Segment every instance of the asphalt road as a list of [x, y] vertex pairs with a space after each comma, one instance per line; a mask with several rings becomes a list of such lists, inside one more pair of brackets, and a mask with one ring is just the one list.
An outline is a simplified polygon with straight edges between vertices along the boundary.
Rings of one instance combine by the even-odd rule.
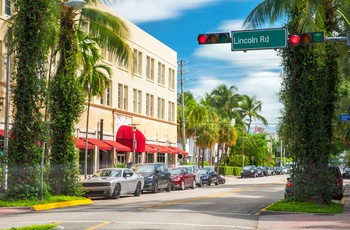
[[145, 193], [138, 197], [129, 196], [121, 198], [117, 200], [100, 198], [93, 198], [93, 205], [78, 206], [44, 211], [38, 211], [0, 216], [0, 229], [8, 229], [12, 227], [18, 227], [36, 224], [53, 223], [57, 223], [63, 229], [85, 229], [89, 230], [96, 229], [140, 229], [144, 230], [153, 229], [182, 229], [201, 230], [206, 229], [210, 230], [225, 229], [256, 229], [258, 222], [258, 218], [257, 214], [260, 210], [277, 201], [283, 199], [283, 191], [286, 178], [286, 175], [268, 177], [239, 179], [231, 177], [227, 178], [226, 184], [207, 186], [201, 188], [189, 189], [182, 191], [161, 192], [156, 194], [149, 193]]

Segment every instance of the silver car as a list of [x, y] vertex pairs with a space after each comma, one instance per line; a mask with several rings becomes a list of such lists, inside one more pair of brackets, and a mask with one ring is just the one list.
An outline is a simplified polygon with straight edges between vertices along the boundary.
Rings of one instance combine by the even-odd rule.
[[202, 182], [201, 173], [198, 167], [196, 166], [198, 165], [181, 165], [177, 167], [184, 167], [189, 168], [191, 173], [194, 174], [195, 174], [196, 178], [195, 176], [196, 180], [196, 184], [198, 187], [202, 187]]
[[122, 195], [131, 194], [135, 196], [140, 196], [142, 192], [144, 185], [144, 178], [140, 175], [127, 168], [105, 168], [99, 170], [91, 177], [87, 179], [81, 181], [86, 196], [91, 197], [107, 197], [117, 199]]

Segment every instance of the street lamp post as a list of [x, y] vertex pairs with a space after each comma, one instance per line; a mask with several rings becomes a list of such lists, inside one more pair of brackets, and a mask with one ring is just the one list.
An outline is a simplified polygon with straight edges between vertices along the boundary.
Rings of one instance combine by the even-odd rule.
[[242, 171], [244, 167], [244, 130], [242, 130]]
[[132, 126], [133, 138], [133, 163], [136, 164], [136, 151], [137, 145], [136, 134], [137, 128], [136, 126], [140, 124], [129, 124]]

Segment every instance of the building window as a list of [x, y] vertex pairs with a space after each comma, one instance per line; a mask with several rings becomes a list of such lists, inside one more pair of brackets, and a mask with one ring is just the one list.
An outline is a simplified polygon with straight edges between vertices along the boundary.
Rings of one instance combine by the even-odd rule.
[[106, 90], [106, 105], [109, 106], [110, 106], [110, 97], [111, 99], [110, 94], [110, 86], [108, 86]]
[[134, 73], [138, 75], [142, 75], [142, 52], [139, 51], [135, 49], [134, 52]]
[[171, 89], [175, 89], [175, 70], [174, 70], [170, 68], [169, 69], [168, 83], [168, 87]]
[[138, 113], [141, 114], [141, 110], [142, 96], [142, 92], [140, 90], [134, 89], [133, 92], [133, 111], [134, 113]]
[[153, 81], [154, 79], [154, 59], [148, 56], [147, 55], [146, 64], [146, 78]]
[[162, 99], [161, 113], [161, 119], [164, 119], [165, 107], [165, 101], [166, 100]]
[[164, 112], [165, 106], [164, 108], [165, 100], [161, 98], [158, 98], [157, 114], [157, 117], [160, 119], [164, 119]]
[[137, 90], [135, 89], [133, 89], [133, 112], [136, 113], [136, 109], [137, 99]]
[[123, 62], [120, 58], [119, 56], [118, 61], [118, 67], [126, 70], [128, 69], [128, 62], [126, 58]]
[[5, 0], [5, 15], [7, 16], [11, 16], [11, 0]]
[[149, 115], [149, 105], [150, 95], [147, 93], [146, 92], [146, 97], [145, 104], [146, 102], [145, 107], [146, 105], [145, 112], [148, 117]]
[[118, 84], [118, 109], [121, 109], [122, 107], [122, 85], [120, 84]]
[[154, 97], [155, 96], [151, 95], [150, 100], [150, 107], [149, 105], [150, 109], [149, 108], [150, 115], [148, 116], [153, 117], [154, 115], [154, 111], [153, 113], [154, 109], [153, 110], [154, 106]]
[[159, 85], [161, 82], [161, 69], [162, 65], [159, 61], [158, 64], [158, 73], [157, 76], [158, 78], [157, 81]]
[[137, 93], [137, 111], [140, 115], [142, 111], [141, 112], [142, 100], [142, 93], [143, 92], [139, 91]]
[[153, 110], [154, 104], [153, 106], [154, 100], [154, 96], [147, 93], [146, 96], [146, 101], [145, 99], [146, 103], [146, 115], [152, 117], [153, 117]]
[[128, 109], [128, 105], [127, 107], [128, 103], [128, 86], [125, 86], [124, 84], [123, 91], [123, 108], [126, 112]]

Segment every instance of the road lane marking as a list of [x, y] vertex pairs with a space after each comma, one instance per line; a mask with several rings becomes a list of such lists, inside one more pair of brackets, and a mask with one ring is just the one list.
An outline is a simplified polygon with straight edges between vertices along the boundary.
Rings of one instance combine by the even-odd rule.
[[115, 223], [117, 222], [103, 222], [103, 223], [96, 225], [86, 229], [84, 230], [93, 230], [101, 227], [109, 224]]
[[166, 202], [159, 204], [152, 205], [140, 208], [140, 210], [145, 209], [152, 209], [164, 207], [174, 205], [192, 202], [194, 201], [198, 201], [202, 200], [215, 198], [227, 195], [229, 194], [241, 192], [251, 190], [262, 187], [271, 185], [277, 183], [267, 183], [269, 184], [264, 184], [253, 186], [248, 187], [235, 190], [231, 190], [226, 192], [223, 192], [211, 195], [193, 198], [186, 199], [182, 200]]

